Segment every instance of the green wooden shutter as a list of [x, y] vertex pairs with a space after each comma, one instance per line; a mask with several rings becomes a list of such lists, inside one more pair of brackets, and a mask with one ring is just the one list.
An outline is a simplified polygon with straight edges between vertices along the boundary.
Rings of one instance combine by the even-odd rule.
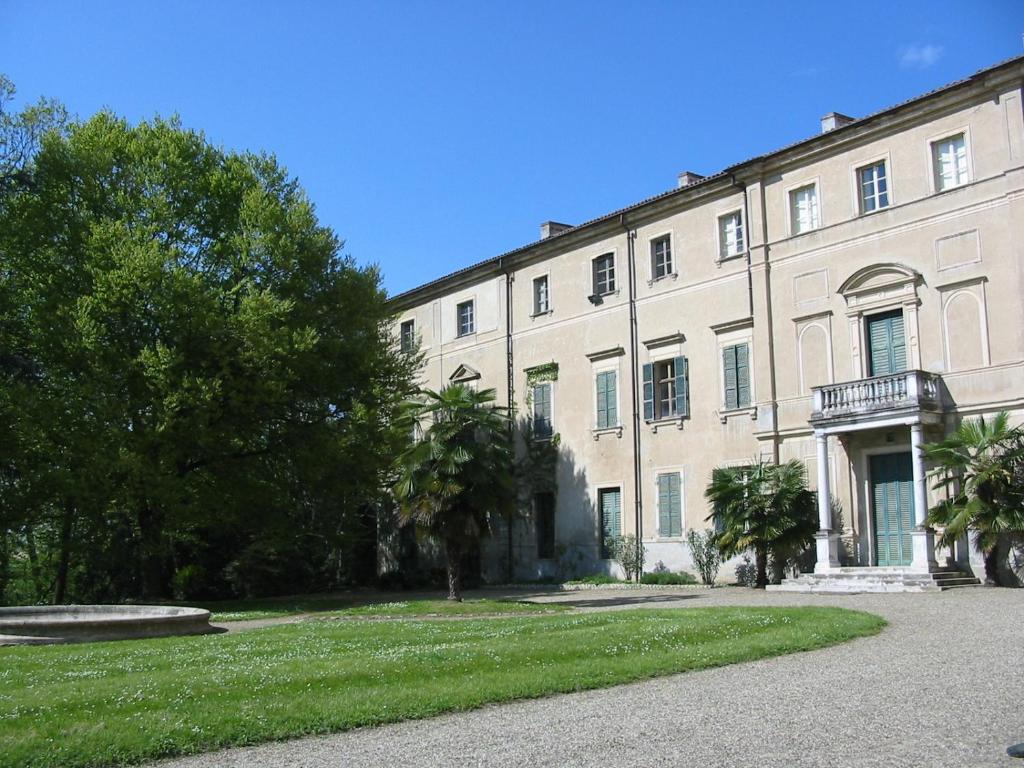
[[904, 319], [901, 310], [868, 318], [867, 332], [870, 356], [869, 374], [873, 376], [887, 375], [901, 372], [907, 369]]
[[675, 412], [678, 417], [689, 416], [688, 361], [686, 357], [680, 356], [675, 358], [674, 362], [675, 382]]
[[681, 491], [681, 478], [679, 473], [675, 473], [670, 476], [670, 509], [671, 513], [670, 528], [670, 536], [682, 536], [682, 514]]
[[607, 426], [612, 427], [617, 426], [619, 422], [617, 411], [617, 372], [606, 372], [605, 375], [607, 380], [606, 387], [607, 409]]
[[659, 535], [667, 537], [677, 537], [682, 535], [681, 496], [681, 485], [679, 472], [659, 475], [657, 479], [658, 489]]
[[891, 353], [891, 361], [892, 373], [898, 373], [907, 370], [906, 357], [906, 348], [904, 324], [904, 319], [901, 312], [892, 316], [890, 323]]
[[597, 415], [597, 429], [606, 429], [617, 425], [617, 405], [616, 376], [615, 372], [602, 372], [597, 375], [596, 380]]
[[617, 489], [602, 489], [599, 493], [599, 499], [601, 510], [601, 530], [602, 538], [601, 545], [602, 557], [607, 557], [608, 554], [604, 546], [604, 541], [609, 538], [619, 537], [621, 533], [621, 491]]
[[749, 407], [750, 403], [750, 382], [749, 359], [749, 349], [747, 344], [736, 345], [736, 369], [737, 391], [737, 407], [742, 408]]
[[651, 422], [654, 418], [654, 381], [653, 364], [648, 363], [643, 365], [643, 383], [644, 419]]
[[738, 397], [736, 371], [736, 346], [728, 346], [723, 351], [723, 365], [725, 396], [725, 409], [734, 409], [738, 407]]

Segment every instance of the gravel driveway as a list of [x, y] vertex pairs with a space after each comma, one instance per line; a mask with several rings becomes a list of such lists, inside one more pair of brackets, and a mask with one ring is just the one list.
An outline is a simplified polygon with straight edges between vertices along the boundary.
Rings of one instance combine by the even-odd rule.
[[572, 602], [586, 608], [677, 607], [720, 605], [834, 605], [865, 610], [884, 616], [891, 625], [879, 635], [826, 649], [599, 690], [489, 707], [466, 713], [161, 762], [161, 768], [261, 766], [280, 768], [439, 766], [697, 766], [818, 767], [856, 768], [870, 766], [1022, 766], [1024, 762], [1006, 757], [1006, 746], [1024, 741], [1024, 590], [967, 589], [935, 594], [856, 595], [834, 596], [760, 593], [726, 587], [712, 591], [611, 591], [528, 595], [534, 599]]

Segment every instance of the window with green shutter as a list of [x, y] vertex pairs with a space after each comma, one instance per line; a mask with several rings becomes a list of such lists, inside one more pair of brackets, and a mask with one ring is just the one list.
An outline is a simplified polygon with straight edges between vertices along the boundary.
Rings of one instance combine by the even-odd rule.
[[533, 427], [534, 437], [540, 439], [548, 439], [553, 435], [551, 382], [544, 382], [534, 386], [532, 391], [533, 409]]
[[609, 538], [616, 538], [621, 536], [621, 492], [619, 488], [605, 488], [599, 490], [598, 499], [600, 513], [601, 557], [607, 559], [610, 555], [605, 544]]
[[866, 318], [869, 353], [869, 376], [877, 376], [895, 374], [906, 370], [906, 348], [903, 315], [901, 309]]
[[679, 473], [666, 473], [657, 476], [659, 524], [658, 529], [659, 535], [663, 537], [678, 537], [682, 535], [681, 477]]
[[604, 371], [596, 374], [596, 403], [597, 429], [606, 429], [618, 426], [617, 401], [617, 373], [613, 371]]
[[723, 350], [724, 405], [726, 410], [750, 407], [750, 389], [749, 348], [747, 343], [727, 346]]
[[689, 415], [688, 359], [682, 355], [668, 360], [645, 364], [643, 370], [644, 417], [646, 421], [676, 418], [682, 418]]

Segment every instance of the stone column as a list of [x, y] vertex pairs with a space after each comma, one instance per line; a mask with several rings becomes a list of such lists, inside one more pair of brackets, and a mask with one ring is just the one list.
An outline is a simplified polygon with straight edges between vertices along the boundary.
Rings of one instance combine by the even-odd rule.
[[816, 543], [816, 556], [815, 573], [826, 573], [838, 569], [840, 565], [838, 555], [838, 535], [832, 531], [831, 502], [828, 457], [828, 436], [821, 432], [816, 432], [817, 454], [817, 484], [819, 523], [819, 532], [815, 535]]
[[931, 572], [937, 569], [937, 563], [935, 559], [933, 533], [925, 526], [928, 511], [926, 477], [923, 454], [921, 450], [924, 442], [922, 424], [917, 423], [910, 425], [913, 481], [914, 518], [915, 526], [912, 532], [912, 570], [923, 572]]

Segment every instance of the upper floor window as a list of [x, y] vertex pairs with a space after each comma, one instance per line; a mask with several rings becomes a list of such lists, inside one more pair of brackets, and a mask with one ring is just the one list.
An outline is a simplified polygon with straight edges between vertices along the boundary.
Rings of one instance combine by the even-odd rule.
[[820, 211], [816, 184], [812, 184], [790, 191], [791, 232], [795, 235], [815, 229], [820, 226]]
[[650, 244], [651, 251], [652, 279], [657, 280], [670, 275], [674, 272], [671, 245], [671, 239], [669, 234], [652, 240]]
[[857, 178], [858, 184], [860, 213], [863, 214], [872, 212], [889, 206], [888, 184], [885, 160], [870, 165], [857, 169]]
[[749, 407], [751, 402], [750, 385], [749, 348], [746, 343], [727, 346], [723, 350], [723, 366], [724, 406], [726, 410], [730, 410]]
[[969, 181], [969, 173], [966, 148], [965, 135], [961, 133], [932, 143], [932, 157], [936, 191], [941, 191], [965, 184]]
[[402, 352], [408, 352], [414, 349], [415, 345], [415, 320], [409, 320], [401, 323], [400, 330], [400, 348]]
[[685, 356], [643, 365], [644, 418], [648, 421], [673, 418], [680, 418], [688, 414], [689, 399], [688, 392], [688, 363]]
[[721, 260], [741, 255], [746, 250], [742, 215], [740, 211], [736, 211], [719, 217], [719, 254]]
[[533, 313], [536, 315], [547, 313], [550, 309], [549, 281], [547, 275], [543, 275], [533, 279]]
[[614, 254], [605, 254], [594, 259], [592, 263], [593, 273], [593, 293], [598, 296], [614, 293], [616, 289], [615, 272]]
[[463, 336], [475, 333], [475, 319], [474, 302], [471, 300], [462, 302], [457, 305], [457, 330], [458, 336]]
[[619, 426], [617, 408], [618, 401], [617, 390], [617, 371], [603, 371], [596, 374], [595, 380], [596, 386], [596, 419], [597, 429], [608, 429]]
[[532, 424], [534, 437], [540, 439], [546, 439], [551, 437], [553, 433], [552, 414], [552, 387], [551, 382], [543, 382], [533, 386], [532, 399], [533, 415]]

